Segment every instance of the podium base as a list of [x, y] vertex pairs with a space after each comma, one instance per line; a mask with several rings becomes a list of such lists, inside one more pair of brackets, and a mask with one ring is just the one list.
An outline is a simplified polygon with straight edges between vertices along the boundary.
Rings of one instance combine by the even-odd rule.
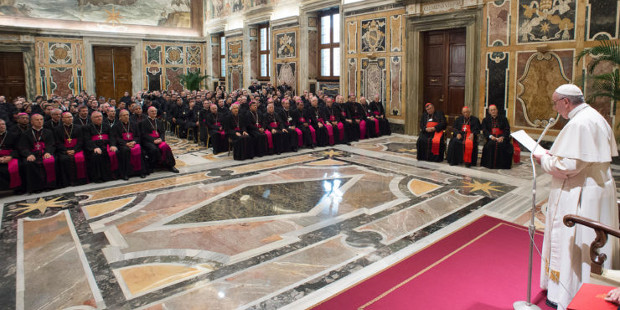
[[529, 304], [525, 301], [518, 301], [513, 304], [513, 309], [516, 310], [541, 310], [541, 308], [534, 304], [530, 303]]

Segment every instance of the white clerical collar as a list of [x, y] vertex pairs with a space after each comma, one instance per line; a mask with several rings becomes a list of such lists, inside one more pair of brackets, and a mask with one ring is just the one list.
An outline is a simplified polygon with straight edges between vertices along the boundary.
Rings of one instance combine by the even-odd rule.
[[568, 117], [570, 119], [571, 119], [579, 112], [587, 107], [587, 105], [586, 103], [582, 103], [569, 112]]

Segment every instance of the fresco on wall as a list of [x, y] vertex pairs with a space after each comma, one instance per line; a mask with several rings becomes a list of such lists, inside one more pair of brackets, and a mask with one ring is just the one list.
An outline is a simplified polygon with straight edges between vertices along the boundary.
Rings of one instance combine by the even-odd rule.
[[486, 90], [486, 99], [485, 106], [493, 104], [505, 111], [509, 108], [506, 106], [507, 98], [508, 73], [509, 57], [509, 53], [499, 52], [487, 53], [487, 74], [486, 83], [487, 81]]
[[386, 18], [378, 18], [380, 19], [364, 20], [363, 19], [361, 29], [362, 47], [362, 52], [384, 52], [386, 49], [385, 45], [386, 29]]
[[517, 100], [515, 120], [515, 125], [534, 127], [544, 127], [550, 117], [558, 118], [557, 113], [553, 109], [551, 98], [554, 91], [560, 85], [571, 82], [574, 55], [572, 51], [554, 51], [543, 53], [519, 53], [518, 58], [518, 76], [520, 76], [517, 82]]
[[575, 36], [575, 0], [519, 0], [519, 27], [518, 29], [519, 43], [529, 43], [574, 40]]
[[191, 0], [53, 0], [2, 0], [0, 4], [0, 15], [31, 18], [38, 18], [72, 21], [92, 22], [106, 24], [120, 24], [175, 27], [191, 28]]
[[144, 57], [143, 68], [144, 68], [143, 83], [143, 87], [152, 90], [164, 89], [177, 90], [182, 90], [183, 86], [180, 82], [179, 75], [189, 72], [200, 71], [204, 70], [202, 61], [203, 49], [203, 43], [163, 42], [156, 42], [150, 41], [145, 43], [143, 53]]
[[382, 101], [385, 101], [386, 64], [386, 58], [377, 58], [376, 60], [366, 59], [361, 59], [361, 95], [367, 98], [372, 98], [376, 95], [379, 95]]
[[276, 65], [277, 77], [277, 85], [281, 85], [284, 82], [291, 87], [293, 93], [296, 93], [296, 63], [292, 62], [293, 63], [279, 63]]
[[339, 83], [333, 82], [322, 82], [320, 83], [319, 84], [319, 89], [325, 94], [333, 98], [340, 94], [340, 90]]
[[618, 0], [589, 0], [588, 2], [589, 10], [587, 35], [587, 40], [608, 40], [618, 38], [617, 28], [618, 14]]
[[278, 59], [285, 58], [296, 58], [296, 32], [288, 32], [286, 33], [281, 33], [276, 35], [276, 49], [277, 53], [276, 56]]
[[398, 115], [402, 109], [402, 101], [401, 97], [402, 91], [401, 92], [402, 80], [402, 57], [397, 56], [391, 57], [390, 68], [390, 99], [391, 97], [390, 107], [387, 113], [391, 113], [393, 115]]
[[53, 94], [64, 96], [71, 94], [76, 94], [84, 90], [84, 77], [83, 79], [84, 65], [83, 61], [84, 49], [83, 41], [71, 39], [53, 38], [46, 38], [40, 37], [35, 39], [35, 70], [39, 73], [36, 77], [36, 93], [49, 97]]
[[511, 18], [510, 11], [510, 6], [511, 2], [508, 0], [503, 0], [502, 4], [497, 1], [488, 3], [487, 14], [487, 46], [505, 46], [509, 44], [509, 23]]
[[207, 12], [206, 19], [217, 19], [227, 17], [233, 14], [239, 14], [252, 9], [263, 6], [271, 5], [275, 5], [277, 2], [277, 0], [207, 0], [207, 4], [206, 8]]

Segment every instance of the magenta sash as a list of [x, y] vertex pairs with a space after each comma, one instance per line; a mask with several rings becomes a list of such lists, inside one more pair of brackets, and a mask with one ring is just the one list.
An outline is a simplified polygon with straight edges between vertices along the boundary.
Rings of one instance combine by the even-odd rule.
[[378, 136], [380, 132], [379, 121], [379, 120], [375, 118], [374, 120], [375, 124], [375, 132]]
[[82, 179], [86, 178], [86, 165], [84, 153], [85, 152], [81, 151], [74, 154], [74, 158], [77, 172], [77, 177], [78, 179]]
[[269, 125], [269, 127], [273, 128], [271, 129], [276, 129], [278, 127], [278, 123], [276, 122], [271, 122]]
[[338, 122], [337, 125], [337, 126], [339, 133], [339, 137], [340, 141], [343, 141], [344, 139], [344, 124], [342, 122]]
[[333, 131], [333, 127], [330, 123], [326, 124], [325, 125], [327, 129], [329, 141], [330, 146], [335, 144]]
[[381, 115], [380, 114], [380, 112], [378, 111], [374, 111], [374, 115], [377, 116]]
[[315, 144], [317, 143], [316, 140], [316, 131], [312, 126], [308, 126], [309, 129], [311, 133], [313, 143]]
[[168, 154], [170, 154], [172, 153], [171, 149], [164, 140], [158, 146], [161, 152], [161, 162], [163, 163], [168, 156]]
[[135, 139], [134, 138], [133, 133], [129, 132], [122, 134], [123, 140], [127, 141], [131, 141]]
[[[77, 144], [77, 139], [65, 139], [64, 146], [67, 148], [72, 148], [76, 146]], [[69, 141], [70, 140], [72, 141]]]
[[[161, 152], [161, 161], [159, 162], [163, 163], [167, 157], [170, 152], [170, 154], [172, 153], [171, 149], [164, 140], [158, 146]], [[155, 130], [154, 129], [150, 135], [150, 136], [154, 138], [158, 138], [160, 137], [159, 133]]]
[[333, 115], [330, 116], [330, 121], [332, 122], [336, 121], [335, 116]]
[[[44, 168], [46, 172], [46, 178], [48, 183], [54, 182], [56, 180], [55, 167], [55, 160], [53, 156], [49, 157], [51, 158], [43, 159], [42, 161]], [[45, 143], [43, 142], [36, 142], [34, 147], [33, 152], [41, 152], [43, 156], [45, 150]]]
[[[86, 178], [86, 172], [85, 159], [83, 151], [81, 151], [74, 154], [74, 160], [76, 168], [77, 176], [78, 179], [81, 179]], [[64, 146], [69, 149], [75, 147], [78, 139], [72, 139], [69, 143], [69, 139], [65, 139]]]
[[50, 183], [55, 181], [56, 180], [55, 167], [55, 159], [52, 155], [50, 158], [44, 159], [43, 160], [43, 165], [45, 169], [46, 173], [47, 182]]
[[301, 123], [305, 123], [306, 121], [304, 117], [300, 117], [299, 120]]
[[133, 148], [131, 148], [130, 162], [132, 166], [134, 171], [139, 171], [142, 169], [141, 164], [141, 147], [140, 145], [136, 143]]
[[361, 120], [359, 124], [360, 130], [360, 139], [365, 139], [366, 131], [366, 122], [363, 120]]
[[34, 148], [30, 151], [35, 152], [41, 152], [41, 156], [45, 151], [45, 143], [43, 142], [37, 142], [34, 144]]
[[107, 151], [110, 161], [110, 167], [112, 171], [116, 171], [118, 168], [118, 159], [116, 155], [116, 152], [111, 151], [110, 146], [111, 145], [107, 145]]
[[[10, 183], [9, 187], [11, 188], [15, 188], [21, 185], [21, 178], [19, 173], [19, 169], [18, 160], [19, 159], [13, 158], [8, 162], [8, 170], [10, 177]], [[0, 157], [9, 156], [11, 155], [12, 150], [0, 150]]]
[[303, 146], [303, 135], [302, 131], [298, 128], [295, 128], [296, 133], [297, 131], [298, 141], [298, 146], [301, 147]]
[[100, 135], [95, 135], [91, 136], [91, 140], [94, 141], [105, 140], [109, 140], [109, 136], [106, 134], [102, 134]]
[[267, 137], [268, 144], [268, 148], [272, 149], [273, 147], [273, 137], [271, 131], [267, 130], [266, 130], [264, 132]]
[[[219, 131], [219, 132], [222, 138], [225, 138], [226, 134], [227, 133], [223, 130]], [[216, 126], [220, 127], [221, 125], [221, 123], [220, 122], [216, 122], [215, 125]]]

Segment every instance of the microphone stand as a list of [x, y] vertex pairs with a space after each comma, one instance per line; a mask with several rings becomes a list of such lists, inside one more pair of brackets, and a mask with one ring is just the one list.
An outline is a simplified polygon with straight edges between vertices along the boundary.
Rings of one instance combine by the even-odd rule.
[[530, 239], [529, 246], [528, 280], [527, 297], [527, 301], [518, 301], [513, 304], [513, 310], [540, 310], [541, 308], [536, 305], [531, 303], [532, 268], [533, 262], [533, 250], [534, 244], [535, 224], [536, 202], [536, 168], [534, 160], [534, 153], [540, 142], [548, 130], [554, 123], [556, 119], [551, 118], [537, 141], [533, 149], [531, 150], [530, 159], [532, 166], [533, 174], [531, 218], [528, 230]]

